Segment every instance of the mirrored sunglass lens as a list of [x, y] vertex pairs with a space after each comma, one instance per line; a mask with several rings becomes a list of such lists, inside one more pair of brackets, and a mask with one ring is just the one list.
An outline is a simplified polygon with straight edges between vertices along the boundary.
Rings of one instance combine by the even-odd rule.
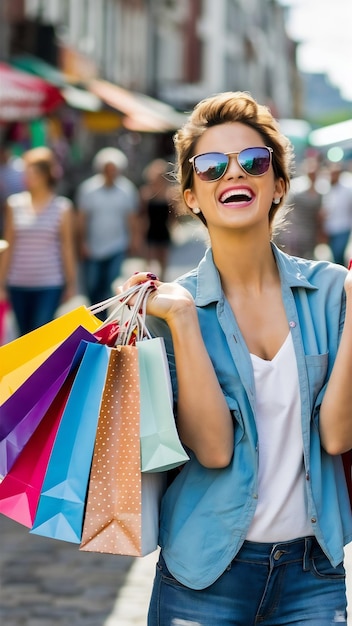
[[203, 155], [197, 156], [194, 162], [196, 172], [202, 180], [210, 181], [215, 180], [221, 177], [224, 173], [226, 169], [228, 162], [228, 158], [226, 155], [219, 153], [208, 153]]
[[241, 166], [248, 174], [256, 176], [261, 175], [267, 172], [269, 168], [270, 164], [270, 151], [265, 148], [248, 148], [239, 153], [238, 160]]

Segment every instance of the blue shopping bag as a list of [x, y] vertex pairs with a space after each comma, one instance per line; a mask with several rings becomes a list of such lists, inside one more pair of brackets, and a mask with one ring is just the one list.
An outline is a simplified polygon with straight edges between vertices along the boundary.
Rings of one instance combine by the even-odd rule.
[[31, 533], [79, 544], [81, 539], [87, 489], [101, 402], [109, 360], [109, 349], [106, 345], [88, 343], [69, 396], [60, 424], [49, 461], [40, 496], [37, 511]]

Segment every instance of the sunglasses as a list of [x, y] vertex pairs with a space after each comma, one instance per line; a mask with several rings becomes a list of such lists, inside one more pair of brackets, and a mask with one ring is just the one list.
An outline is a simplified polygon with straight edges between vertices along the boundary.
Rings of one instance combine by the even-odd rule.
[[203, 182], [213, 182], [219, 180], [225, 173], [229, 164], [231, 155], [236, 155], [237, 163], [245, 173], [251, 176], [263, 176], [268, 170], [271, 164], [273, 148], [268, 147], [250, 147], [237, 152], [221, 153], [223, 152], [211, 152], [195, 155], [188, 160], [193, 166], [194, 171]]

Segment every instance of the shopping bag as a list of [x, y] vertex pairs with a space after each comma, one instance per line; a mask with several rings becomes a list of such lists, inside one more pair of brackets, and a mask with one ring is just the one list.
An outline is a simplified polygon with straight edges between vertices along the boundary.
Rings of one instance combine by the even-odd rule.
[[11, 330], [13, 325], [13, 315], [8, 301], [4, 301], [0, 301], [0, 346], [2, 346], [12, 339], [12, 334]]
[[79, 325], [92, 332], [92, 333], [101, 326], [101, 322], [86, 306], [81, 306], [25, 335], [21, 336], [9, 343], [0, 347], [0, 404], [4, 402], [47, 358]]
[[47, 468], [31, 533], [79, 544], [81, 539], [85, 502], [101, 400], [109, 359], [109, 348], [103, 345], [88, 343], [72, 387], [60, 424]]
[[26, 445], [9, 472], [0, 484], [0, 512], [10, 518], [30, 528], [33, 524], [42, 485], [55, 437], [74, 377], [72, 373], [67, 379], [44, 416], [40, 424]]
[[77, 366], [83, 354], [85, 347], [83, 340], [96, 342], [96, 338], [83, 327], [78, 327], [31, 375], [0, 407], [0, 478], [5, 476], [37, 427], [68, 375], [71, 369]]
[[140, 469], [140, 418], [138, 356], [136, 348], [132, 346], [120, 346], [110, 349], [109, 366], [101, 406], [89, 484], [82, 539], [79, 550], [135, 556], [143, 556], [157, 549], [159, 509], [165, 474], [148, 474], [142, 476]]
[[161, 336], [136, 342], [138, 357], [140, 385], [140, 421], [141, 466], [142, 472], [152, 472], [169, 470], [187, 462], [189, 458], [180, 441], [176, 428], [173, 410], [172, 388], [164, 341]]
[[[180, 441], [176, 427], [173, 412], [173, 404], [171, 380], [164, 342], [162, 337], [152, 338], [149, 333], [145, 322], [147, 297], [153, 285], [148, 281], [131, 288], [109, 301], [113, 306], [111, 314], [105, 324], [95, 334], [111, 345], [114, 341], [123, 345], [132, 343], [137, 346], [140, 393], [140, 426], [141, 468], [143, 472], [152, 472], [167, 471], [185, 463], [189, 458]], [[99, 311], [106, 305], [102, 303], [93, 309]], [[131, 298], [134, 302], [131, 307]]]

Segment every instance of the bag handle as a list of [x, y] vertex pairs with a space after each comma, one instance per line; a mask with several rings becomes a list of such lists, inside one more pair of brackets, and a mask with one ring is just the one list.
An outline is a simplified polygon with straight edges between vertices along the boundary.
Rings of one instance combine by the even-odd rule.
[[[95, 314], [105, 310], [115, 304], [107, 318], [97, 330], [101, 329], [116, 320], [119, 323], [120, 329], [117, 340], [117, 345], [128, 345], [134, 332], [136, 335], [136, 340], [141, 341], [146, 335], [150, 340], [151, 336], [146, 326], [146, 311], [148, 295], [155, 288], [151, 280], [134, 286], [115, 296], [89, 307], [90, 311]], [[136, 298], [134, 304], [130, 306], [130, 302], [134, 295]]]

